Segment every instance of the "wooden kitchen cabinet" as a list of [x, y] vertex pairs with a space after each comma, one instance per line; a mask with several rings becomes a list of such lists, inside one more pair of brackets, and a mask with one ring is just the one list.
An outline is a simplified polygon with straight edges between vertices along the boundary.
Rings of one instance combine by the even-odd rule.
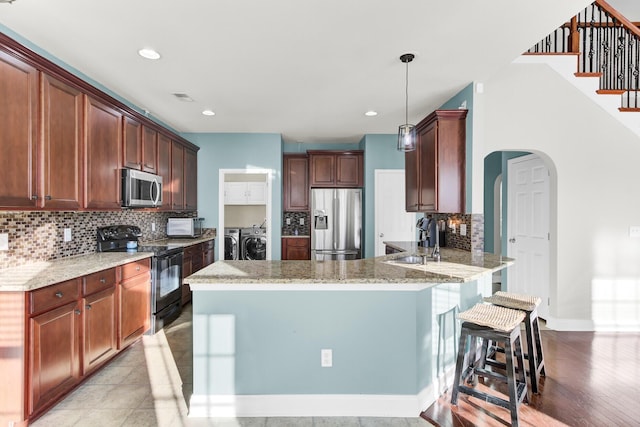
[[157, 139], [157, 174], [161, 176], [163, 180], [163, 202], [160, 210], [165, 211], [171, 210], [172, 204], [171, 166], [171, 139], [160, 132]]
[[215, 246], [215, 240], [209, 240], [211, 241], [204, 242], [202, 243], [203, 261], [203, 268], [213, 263], [215, 258], [215, 254], [214, 250]]
[[[214, 262], [214, 254], [215, 240], [210, 240], [186, 247], [183, 252], [183, 264], [182, 279], [198, 271]], [[182, 288], [182, 297], [181, 302], [183, 306], [191, 300], [191, 291], [189, 285], [183, 283]]]
[[158, 132], [144, 125], [142, 127], [142, 147], [141, 151], [142, 155], [142, 170], [146, 172], [157, 174], [157, 144]]
[[0, 168], [2, 175], [0, 182], [0, 206], [10, 208], [36, 208], [41, 194], [37, 194], [38, 130], [38, 97], [39, 93], [38, 78], [38, 71], [33, 67], [5, 53], [0, 51], [0, 144], [3, 152], [0, 158]]
[[80, 279], [74, 279], [34, 291], [30, 293], [29, 341], [28, 374], [28, 414], [36, 413], [46, 408], [79, 383], [81, 376], [81, 357], [80, 359], [82, 314], [81, 303], [79, 299]]
[[81, 162], [82, 137], [84, 113], [83, 102], [83, 94], [80, 90], [42, 72], [42, 122], [43, 162], [42, 166], [43, 175], [39, 183], [43, 189], [35, 191], [40, 195], [38, 205], [45, 208], [77, 210], [81, 208], [82, 183]]
[[141, 337], [150, 328], [151, 300], [151, 259], [147, 258], [142, 260], [126, 264], [121, 267], [121, 280], [119, 290], [119, 323], [118, 348], [123, 349]]
[[436, 110], [420, 122], [416, 127], [418, 140], [416, 150], [405, 153], [406, 207], [407, 212], [424, 212], [465, 213], [465, 194], [466, 180], [465, 176], [466, 148], [466, 120], [467, 110]]
[[336, 151], [308, 150], [309, 160], [309, 177], [311, 187], [361, 187], [364, 185], [363, 162], [363, 153], [361, 150], [347, 151]]
[[83, 333], [83, 368], [82, 373], [85, 375], [96, 369], [116, 354], [117, 350], [116, 301], [116, 283], [112, 283], [109, 287], [99, 292], [86, 296], [84, 300]]
[[184, 210], [184, 149], [182, 145], [175, 141], [172, 141], [171, 148], [171, 181], [170, 179], [172, 194], [171, 206], [172, 210]]
[[120, 173], [120, 155], [122, 144], [122, 129], [121, 125], [122, 115], [119, 111], [91, 97], [86, 97], [86, 104], [85, 171], [85, 209], [108, 209], [117, 210], [121, 208], [120, 195], [121, 180]]
[[310, 260], [310, 239], [305, 237], [282, 237], [282, 260]]
[[309, 170], [308, 166], [309, 160], [307, 154], [285, 154], [283, 157], [283, 211], [309, 211]]
[[189, 211], [193, 211], [197, 210], [197, 152], [186, 148], [184, 150], [184, 196], [185, 200], [184, 205], [185, 210]]
[[123, 147], [122, 151], [123, 155], [123, 166], [127, 168], [142, 170], [142, 126], [138, 121], [127, 116], [123, 116]]

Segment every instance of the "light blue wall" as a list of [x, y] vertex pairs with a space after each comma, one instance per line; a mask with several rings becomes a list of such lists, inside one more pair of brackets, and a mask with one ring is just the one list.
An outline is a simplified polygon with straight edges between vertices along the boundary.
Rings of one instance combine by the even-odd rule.
[[198, 154], [198, 214], [205, 218], [205, 227], [216, 227], [220, 234], [224, 226], [219, 223], [218, 209], [219, 191], [219, 169], [272, 169], [272, 210], [271, 214], [272, 238], [269, 243], [272, 247], [272, 259], [279, 260], [281, 256], [282, 200], [282, 154], [281, 149], [282, 143], [280, 134], [209, 133], [185, 133], [180, 135], [200, 147]]
[[473, 149], [473, 104], [474, 98], [473, 83], [471, 83], [463, 89], [441, 106], [440, 109], [459, 109], [466, 100], [466, 108], [468, 112], [466, 119], [466, 197], [465, 199], [466, 213], [472, 213], [472, 195]]
[[365, 135], [362, 143], [364, 150], [364, 171], [365, 175], [364, 200], [364, 216], [363, 220], [364, 244], [364, 252], [363, 257], [373, 257], [375, 254], [375, 190], [374, 186], [375, 182], [375, 169], [404, 169], [405, 161], [405, 157], [404, 153], [397, 150], [397, 134], [376, 134], [374, 135]]
[[358, 150], [363, 149], [361, 143], [283, 143], [283, 153], [303, 153], [309, 150]]

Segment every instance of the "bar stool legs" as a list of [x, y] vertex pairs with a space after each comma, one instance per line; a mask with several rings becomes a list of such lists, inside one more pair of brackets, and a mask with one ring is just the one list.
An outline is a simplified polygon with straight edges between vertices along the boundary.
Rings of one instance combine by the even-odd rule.
[[[511, 425], [518, 426], [519, 422], [518, 410], [520, 403], [529, 398], [529, 391], [522, 347], [522, 339], [520, 329], [520, 325], [525, 316], [524, 312], [491, 305], [478, 304], [472, 308], [462, 313], [458, 317], [462, 320], [461, 333], [459, 342], [455, 376], [452, 390], [451, 405], [457, 405], [459, 394], [463, 393], [510, 410]], [[485, 368], [487, 345], [490, 341], [495, 342], [503, 346], [505, 350], [505, 373], [491, 370]], [[489, 390], [482, 392], [478, 386], [478, 377], [489, 378], [506, 383], [508, 399], [500, 397]], [[477, 356], [477, 338], [482, 339], [481, 354]]]

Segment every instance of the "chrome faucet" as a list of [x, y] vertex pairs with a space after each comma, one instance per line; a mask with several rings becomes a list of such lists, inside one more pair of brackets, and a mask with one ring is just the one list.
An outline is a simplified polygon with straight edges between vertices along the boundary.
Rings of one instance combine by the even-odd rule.
[[431, 219], [435, 222], [435, 245], [434, 245], [431, 257], [436, 261], [440, 261], [440, 257], [439, 236], [439, 230], [438, 223], [435, 219]]

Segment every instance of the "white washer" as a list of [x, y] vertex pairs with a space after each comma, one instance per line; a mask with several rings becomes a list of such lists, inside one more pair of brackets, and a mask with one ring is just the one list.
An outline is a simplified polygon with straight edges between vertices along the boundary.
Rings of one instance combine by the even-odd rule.
[[225, 228], [224, 231], [225, 244], [224, 251], [224, 260], [236, 260], [240, 259], [240, 228]]

